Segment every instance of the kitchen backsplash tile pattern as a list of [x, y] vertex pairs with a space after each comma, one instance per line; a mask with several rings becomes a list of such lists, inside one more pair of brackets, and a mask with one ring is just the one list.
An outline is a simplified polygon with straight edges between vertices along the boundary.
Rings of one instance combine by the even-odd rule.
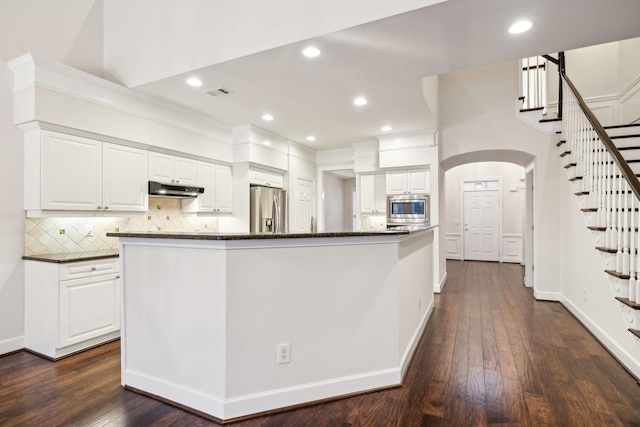
[[118, 238], [105, 236], [107, 232], [122, 231], [173, 231], [182, 232], [203, 231], [218, 232], [218, 219], [214, 217], [187, 217], [182, 214], [182, 205], [180, 199], [156, 198], [149, 198], [149, 211], [143, 215], [131, 217], [70, 217], [26, 218], [26, 255], [36, 255], [113, 249], [118, 247]]
[[382, 215], [361, 215], [361, 227], [362, 231], [377, 231], [386, 230], [386, 216]]

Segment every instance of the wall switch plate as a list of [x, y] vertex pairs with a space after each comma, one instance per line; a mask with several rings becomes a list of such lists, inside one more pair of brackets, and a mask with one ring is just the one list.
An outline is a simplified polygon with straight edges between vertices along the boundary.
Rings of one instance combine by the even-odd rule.
[[277, 345], [277, 363], [279, 364], [283, 364], [290, 363], [291, 359], [291, 347], [290, 343], [282, 343]]
[[86, 225], [84, 229], [85, 235], [85, 236], [89, 236], [87, 237], [93, 236], [93, 229], [92, 225]]

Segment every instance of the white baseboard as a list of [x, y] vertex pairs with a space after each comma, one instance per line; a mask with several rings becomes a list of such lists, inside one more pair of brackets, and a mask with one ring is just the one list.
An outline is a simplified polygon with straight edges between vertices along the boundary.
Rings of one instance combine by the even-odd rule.
[[428, 322], [433, 312], [434, 308], [434, 299], [432, 299], [423, 316], [409, 343], [401, 360], [400, 366], [401, 372], [401, 378], [404, 378], [406, 372], [412, 359], [418, 344], [422, 336]]
[[0, 341], [0, 355], [10, 353], [25, 348], [24, 336], [19, 336]]
[[539, 291], [534, 289], [534, 297], [538, 300], [553, 301], [557, 301], [555, 302], [561, 301], [562, 295], [561, 293], [555, 292], [549, 292]]
[[446, 283], [448, 276], [448, 274], [445, 270], [445, 273], [440, 282], [435, 284], [434, 285], [434, 293], [441, 293], [443, 290]]
[[560, 301], [574, 316], [580, 320], [583, 324], [610, 352], [614, 354], [617, 359], [630, 371], [638, 378], [640, 378], [640, 361], [620, 346], [603, 330], [583, 312], [566, 298], [563, 295]]
[[272, 390], [226, 399], [186, 387], [180, 384], [172, 383], [156, 377], [151, 377], [139, 372], [125, 369], [123, 381], [124, 385], [149, 393], [160, 396], [174, 402], [223, 420], [227, 420], [244, 416], [286, 407], [369, 390], [393, 386], [401, 384], [401, 371], [399, 367], [312, 383]]

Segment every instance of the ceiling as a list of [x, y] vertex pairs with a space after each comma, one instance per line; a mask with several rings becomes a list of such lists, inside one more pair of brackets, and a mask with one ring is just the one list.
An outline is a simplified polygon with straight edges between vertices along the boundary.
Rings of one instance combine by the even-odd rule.
[[[434, 127], [432, 115], [423, 95], [422, 78], [485, 65], [640, 36], [640, 0], [449, 0], [438, 4], [366, 24], [233, 60], [139, 86], [136, 90], [179, 104], [228, 127], [250, 123], [318, 150], [347, 147], [350, 143], [369, 140], [382, 133], [382, 125], [392, 126], [392, 133], [410, 132]], [[526, 33], [511, 36], [506, 29], [520, 18], [529, 18], [535, 25]], [[306, 58], [300, 53], [308, 44], [318, 47], [323, 53], [317, 58]], [[184, 80], [195, 75], [203, 81], [203, 87], [189, 87]], [[213, 97], [205, 92], [220, 87], [228, 89], [232, 94]], [[366, 96], [368, 104], [357, 108], [352, 102], [356, 96]], [[261, 119], [264, 113], [271, 113], [275, 119], [268, 122]], [[305, 139], [313, 134], [317, 139], [311, 143]]]

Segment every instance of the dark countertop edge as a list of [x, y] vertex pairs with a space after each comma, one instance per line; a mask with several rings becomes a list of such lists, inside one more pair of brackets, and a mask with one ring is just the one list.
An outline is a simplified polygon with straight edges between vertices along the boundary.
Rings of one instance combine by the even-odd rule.
[[266, 234], [231, 233], [227, 234], [223, 233], [183, 233], [175, 232], [171, 233], [153, 232], [144, 233], [140, 232], [108, 232], [106, 235], [110, 237], [150, 238], [167, 239], [200, 240], [256, 240], [279, 239], [318, 238], [353, 237], [386, 236], [401, 236], [431, 229], [436, 226], [431, 226], [424, 229], [416, 230], [378, 231], [344, 232], [328, 232], [308, 233]]
[[21, 258], [24, 260], [37, 261], [41, 262], [58, 263], [60, 264], [84, 261], [113, 258], [118, 258], [119, 254], [116, 252], [111, 252], [100, 251], [96, 252], [90, 252], [70, 253], [54, 254], [32, 255], [26, 255]]

